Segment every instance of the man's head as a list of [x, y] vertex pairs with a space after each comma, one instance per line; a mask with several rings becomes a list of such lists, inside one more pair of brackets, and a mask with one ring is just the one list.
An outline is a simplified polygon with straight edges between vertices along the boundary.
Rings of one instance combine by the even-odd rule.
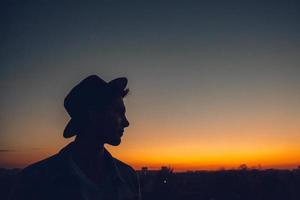
[[123, 99], [127, 94], [129, 90], [126, 88], [127, 82], [127, 78], [117, 78], [107, 83], [96, 75], [91, 75], [83, 80], [71, 90], [65, 99], [64, 106], [71, 117], [70, 121], [66, 127], [63, 136], [67, 138], [76, 135], [78, 139], [87, 140], [96, 143], [107, 143], [112, 145], [116, 145], [120, 144], [124, 129], [130, 125], [125, 115], [125, 108]]

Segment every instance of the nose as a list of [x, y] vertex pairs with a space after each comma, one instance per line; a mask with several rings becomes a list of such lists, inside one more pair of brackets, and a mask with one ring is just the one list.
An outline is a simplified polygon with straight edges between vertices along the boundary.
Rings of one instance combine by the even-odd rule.
[[129, 126], [129, 122], [126, 117], [124, 117], [123, 124], [124, 128]]

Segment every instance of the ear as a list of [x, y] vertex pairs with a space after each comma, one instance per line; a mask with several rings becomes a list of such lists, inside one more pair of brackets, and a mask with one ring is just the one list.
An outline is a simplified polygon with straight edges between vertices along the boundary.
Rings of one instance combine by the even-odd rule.
[[88, 113], [87, 112], [88, 116], [88, 120], [93, 123], [99, 123], [99, 119], [100, 121], [102, 116], [100, 113], [93, 109], [90, 109], [87, 111]]

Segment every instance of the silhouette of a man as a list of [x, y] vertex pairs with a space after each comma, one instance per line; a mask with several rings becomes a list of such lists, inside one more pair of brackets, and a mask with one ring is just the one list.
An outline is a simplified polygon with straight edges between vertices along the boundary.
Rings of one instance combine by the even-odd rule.
[[117, 78], [107, 83], [96, 75], [91, 75], [83, 80], [71, 90], [64, 100], [64, 105], [71, 118], [65, 129], [63, 134], [65, 138], [76, 136], [75, 140], [62, 149], [58, 154], [33, 164], [22, 170], [19, 181], [12, 195], [12, 199], [52, 199], [93, 200], [119, 200], [140, 199], [140, 193], [138, 179], [134, 170], [128, 165], [112, 157], [110, 153], [103, 147], [105, 143], [115, 146], [119, 145], [125, 128], [130, 125], [125, 115], [125, 108], [123, 99], [130, 90], [126, 89], [127, 82], [127, 78]]

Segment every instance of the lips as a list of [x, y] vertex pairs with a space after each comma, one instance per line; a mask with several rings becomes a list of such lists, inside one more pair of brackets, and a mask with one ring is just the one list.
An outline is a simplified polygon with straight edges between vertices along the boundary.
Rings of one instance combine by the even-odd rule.
[[125, 130], [120, 130], [119, 132], [120, 136], [122, 136], [124, 131]]

